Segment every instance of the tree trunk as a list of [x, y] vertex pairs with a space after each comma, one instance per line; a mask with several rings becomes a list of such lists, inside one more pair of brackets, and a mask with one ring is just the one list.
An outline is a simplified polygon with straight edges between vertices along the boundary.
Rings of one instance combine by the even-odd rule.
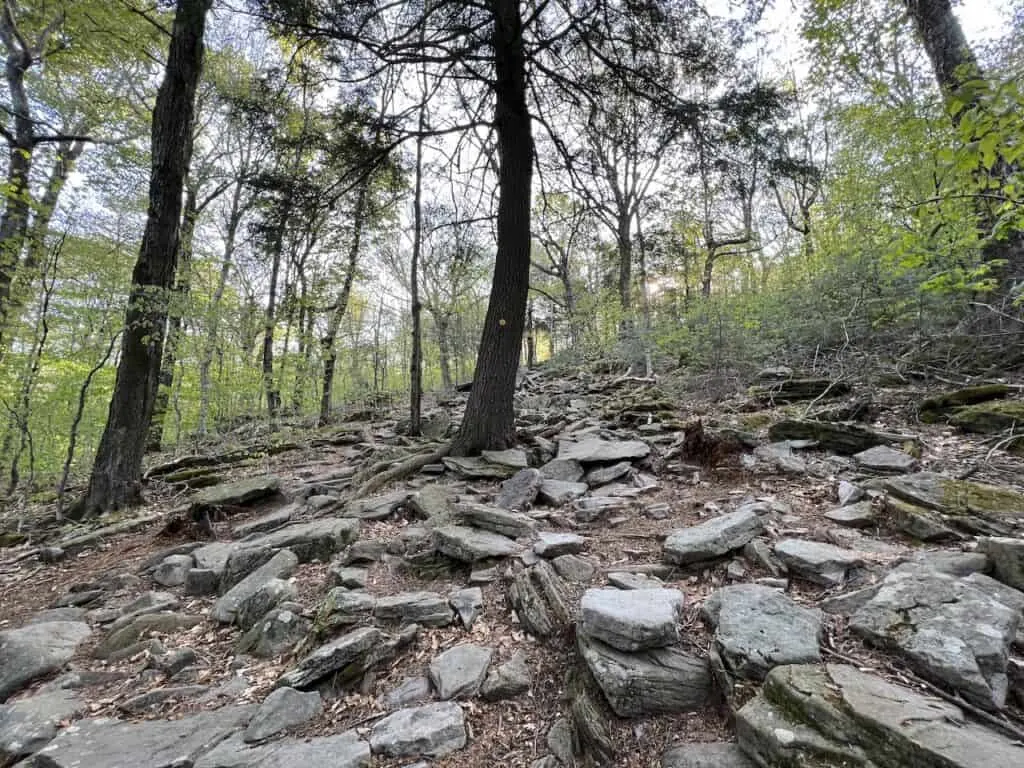
[[419, 269], [422, 245], [422, 162], [423, 146], [422, 133], [425, 127], [425, 103], [420, 106], [419, 121], [419, 134], [416, 141], [416, 159], [414, 197], [414, 225], [412, 253], [410, 271], [411, 331], [410, 374], [410, 417], [409, 436], [419, 436], [421, 431], [422, 383], [422, 304], [419, 291]]
[[712, 288], [713, 272], [716, 255], [713, 251], [709, 251], [705, 258], [701, 286], [701, 294], [705, 299], [710, 298]]
[[630, 226], [632, 216], [620, 212], [617, 230], [617, 245], [619, 260], [619, 279], [618, 284], [622, 317], [620, 323], [620, 338], [627, 339], [632, 333], [634, 324], [632, 314], [632, 246]]
[[196, 90], [202, 69], [204, 24], [211, 0], [177, 0], [165, 77], [157, 93], [152, 123], [152, 167], [149, 192], [149, 209], [138, 260], [133, 271], [119, 362], [105, 430], [101, 438], [85, 496], [75, 508], [76, 518], [136, 504], [141, 500], [142, 459], [158, 383], [164, 329], [168, 310], [168, 297], [174, 281], [183, 186], [191, 155]]
[[436, 330], [439, 353], [439, 363], [443, 389], [450, 392], [454, 387], [451, 359], [451, 319], [442, 312], [433, 312], [433, 317]]
[[146, 452], [157, 452], [161, 450], [166, 416], [174, 383], [174, 372], [177, 348], [181, 336], [184, 305], [190, 290], [190, 277], [196, 221], [198, 217], [197, 189], [194, 184], [188, 184], [178, 246], [178, 264], [170, 317], [168, 321], [160, 370], [158, 391], [155, 399], [146, 448]]
[[529, 301], [527, 311], [526, 335], [527, 357], [526, 364], [528, 369], [533, 369], [536, 364], [536, 331], [534, 319], [533, 302]]
[[274, 332], [276, 320], [277, 287], [283, 251], [287, 216], [283, 215], [282, 220], [276, 231], [271, 251], [272, 265], [266, 310], [264, 314], [264, 324], [261, 362], [264, 390], [268, 414], [272, 422], [278, 417], [281, 401], [279, 388], [274, 377]]
[[526, 101], [526, 73], [521, 11], [518, 0], [489, 0], [494, 19], [493, 42], [495, 66], [495, 123], [498, 141], [499, 172], [498, 176], [497, 247], [492, 287], [478, 354], [473, 385], [459, 432], [453, 443], [452, 454], [458, 456], [474, 454], [484, 449], [506, 449], [515, 443], [514, 398], [516, 376], [521, 350], [529, 285], [531, 236], [530, 220], [533, 148], [531, 120]]

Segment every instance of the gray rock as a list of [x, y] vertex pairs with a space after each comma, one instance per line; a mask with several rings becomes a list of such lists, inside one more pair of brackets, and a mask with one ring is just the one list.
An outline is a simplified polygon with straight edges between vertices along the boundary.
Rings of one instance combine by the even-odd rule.
[[184, 669], [196, 663], [197, 661], [197, 654], [193, 649], [186, 647], [181, 647], [159, 655], [151, 661], [152, 666], [170, 677], [176, 675]]
[[539, 555], [550, 559], [566, 554], [577, 554], [581, 552], [586, 543], [586, 539], [576, 534], [551, 532], [544, 531], [538, 534], [538, 540], [534, 545], [534, 552]]
[[829, 596], [819, 601], [818, 606], [826, 613], [834, 615], [850, 616], [869, 602], [877, 593], [879, 586], [877, 584], [848, 592]]
[[551, 562], [559, 576], [569, 581], [582, 584], [590, 582], [596, 572], [596, 566], [582, 557], [571, 554], [566, 554], [555, 558]]
[[680, 713], [699, 710], [706, 706], [712, 693], [712, 677], [706, 660], [691, 655], [674, 646], [635, 653], [623, 653], [578, 631], [577, 643], [581, 655], [612, 709], [619, 717], [640, 717], [648, 715]]
[[103, 718], [81, 720], [66, 728], [48, 745], [24, 762], [23, 768], [138, 768], [178, 768], [189, 765], [248, 721], [254, 707], [231, 707], [184, 717], [177, 720], [161, 720], [136, 723]]
[[387, 542], [381, 539], [357, 540], [344, 551], [338, 561], [340, 565], [351, 565], [357, 563], [371, 563], [379, 561], [386, 551]]
[[457, 613], [463, 625], [467, 630], [471, 629], [481, 612], [483, 604], [483, 592], [478, 586], [454, 591], [449, 598], [450, 603]]
[[825, 513], [824, 517], [829, 520], [845, 526], [857, 528], [868, 527], [877, 524], [877, 516], [873, 504], [870, 500], [866, 500], [831, 510]]
[[979, 551], [987, 556], [992, 564], [994, 577], [1005, 584], [1017, 590], [1024, 590], [1024, 538], [996, 537], [987, 537], [979, 540]]
[[628, 501], [620, 498], [612, 497], [590, 497], [579, 499], [572, 503], [576, 520], [580, 522], [593, 522], [610, 513], [625, 509], [628, 505]]
[[697, 525], [675, 531], [668, 536], [664, 543], [663, 558], [666, 562], [677, 565], [685, 565], [703, 562], [723, 556], [734, 550], [744, 546], [764, 530], [762, 520], [755, 511], [747, 509], [726, 514]]
[[612, 572], [607, 574], [608, 581], [613, 586], [623, 590], [633, 590], [659, 588], [665, 586], [660, 579], [640, 573], [622, 572]]
[[380, 496], [357, 500], [348, 505], [344, 512], [344, 516], [368, 520], [382, 520], [391, 516], [406, 504], [412, 495], [412, 491], [404, 490], [399, 490]]
[[247, 542], [221, 542], [217, 541], [203, 546], [193, 550], [192, 555], [197, 569], [212, 571], [217, 574], [219, 580], [224, 572], [228, 561], [232, 554], [246, 546]]
[[264, 546], [274, 549], [290, 549], [298, 558], [300, 563], [315, 561], [329, 562], [332, 556], [353, 542], [358, 536], [360, 528], [360, 520], [351, 518], [326, 518], [308, 522], [289, 525], [246, 542], [250, 546]]
[[632, 462], [624, 461], [607, 466], [594, 468], [587, 472], [585, 478], [586, 482], [589, 487], [595, 487], [607, 484], [619, 479], [629, 474], [632, 470]]
[[525, 452], [518, 449], [508, 449], [500, 451], [485, 450], [481, 452], [482, 458], [489, 463], [503, 466], [516, 470], [528, 468], [528, 460]]
[[843, 480], [838, 484], [837, 494], [840, 506], [846, 506], [858, 502], [864, 498], [865, 493], [863, 489], [856, 485], [847, 481]]
[[181, 554], [183, 555], [171, 555], [163, 560], [153, 573], [153, 578], [157, 583], [168, 587], [179, 586], [185, 583], [186, 577], [193, 564], [192, 555]]
[[662, 759], [662, 768], [755, 768], [754, 764], [745, 756], [737, 743], [688, 743], [671, 748], [664, 753]]
[[233, 623], [241, 606], [257, 592], [263, 585], [272, 580], [289, 578], [299, 563], [299, 557], [290, 551], [284, 550], [277, 553], [268, 561], [247, 576], [216, 601], [211, 610], [211, 618], [222, 623]]
[[137, 642], [145, 635], [151, 632], [157, 632], [163, 634], [170, 634], [193, 627], [203, 622], [203, 617], [178, 613], [161, 613], [157, 614], [144, 614], [136, 617], [127, 625], [107, 635], [92, 654], [98, 659], [107, 659], [114, 653], [123, 649]]
[[8, 704], [0, 705], [0, 764], [11, 764], [20, 758], [38, 751], [56, 736], [63, 721], [69, 720], [85, 708], [85, 704], [73, 693], [63, 690], [54, 690]]
[[501, 479], [508, 478], [516, 472], [514, 468], [499, 464], [493, 464], [479, 457], [455, 457], [447, 456], [441, 459], [446, 468], [460, 477], [466, 479]]
[[144, 615], [177, 609], [181, 602], [172, 594], [167, 592], [147, 591], [120, 609], [119, 615], [109, 628], [111, 632], [126, 626], [137, 618]]
[[921, 552], [915, 555], [910, 562], [922, 567], [959, 577], [967, 576], [973, 573], [988, 573], [991, 568], [991, 562], [985, 554], [978, 552], [966, 552], [943, 550]]
[[502, 508], [490, 507], [485, 505], [464, 503], [456, 505], [456, 512], [461, 524], [513, 538], [533, 536], [537, 523], [527, 515]]
[[679, 641], [678, 622], [683, 605], [683, 595], [679, 590], [665, 589], [644, 589], [628, 591], [611, 588], [597, 588], [586, 590], [581, 601], [581, 629], [588, 635], [622, 651], [632, 652], [666, 646]]
[[290, 522], [291, 518], [298, 510], [299, 506], [294, 503], [244, 522], [232, 526], [232, 534], [237, 539], [243, 539], [253, 534], [269, 532], [282, 527]]
[[501, 535], [468, 527], [451, 525], [438, 528], [434, 531], [433, 537], [436, 549], [443, 554], [461, 562], [472, 563], [478, 560], [496, 557], [506, 557], [518, 553], [523, 548], [513, 540]]
[[441, 484], [432, 484], [426, 486], [414, 494], [409, 501], [409, 505], [422, 517], [428, 520], [437, 520], [446, 518], [453, 511], [452, 500], [455, 494], [450, 486]]
[[306, 637], [310, 629], [310, 621], [290, 609], [278, 608], [266, 615], [239, 640], [237, 647], [238, 652], [252, 655], [259, 658], [273, 658], [291, 650]]
[[455, 702], [439, 702], [417, 707], [400, 710], [377, 722], [372, 729], [369, 740], [372, 752], [393, 757], [414, 757], [422, 755], [433, 757], [441, 757], [465, 746], [467, 739], [463, 710]]
[[450, 625], [453, 620], [453, 613], [448, 600], [439, 594], [431, 592], [409, 592], [377, 599], [373, 614], [377, 619], [385, 621], [399, 621], [403, 623], [413, 622], [430, 627], [441, 627]]
[[801, 607], [778, 590], [759, 585], [741, 584], [719, 589], [705, 601], [702, 611], [704, 617], [715, 630], [714, 638], [717, 650], [726, 667], [736, 676], [760, 681], [776, 665], [820, 662], [819, 642], [822, 626], [822, 612]]
[[480, 691], [482, 698], [488, 701], [496, 701], [511, 698], [529, 690], [532, 680], [532, 675], [527, 663], [527, 657], [525, 651], [519, 650], [507, 661], [502, 664], [492, 667], [483, 684]]
[[210, 569], [191, 568], [187, 573], [184, 582], [184, 591], [186, 595], [195, 596], [204, 596], [215, 595], [219, 590], [221, 576], [217, 571]]
[[265, 546], [238, 547], [229, 556], [222, 575], [219, 589], [221, 593], [225, 593], [272, 559], [276, 553], [276, 550]]
[[430, 699], [432, 688], [430, 681], [427, 677], [420, 676], [406, 679], [398, 686], [383, 696], [384, 703], [388, 709], [399, 709], [420, 704]]
[[355, 729], [337, 735], [299, 739], [285, 739], [255, 746], [246, 744], [240, 735], [234, 735], [219, 744], [196, 761], [193, 768], [312, 768], [323, 766], [334, 768], [365, 768], [371, 764], [370, 748], [367, 742], [360, 739]]
[[650, 452], [650, 447], [647, 443], [640, 441], [608, 441], [594, 437], [589, 437], [579, 442], [559, 441], [558, 459], [578, 461], [582, 464], [591, 463], [606, 463], [645, 458]]
[[548, 731], [546, 738], [546, 744], [560, 765], [569, 766], [575, 765], [574, 738], [573, 727], [570, 721], [564, 717], [558, 717]]
[[493, 654], [492, 649], [472, 644], [461, 644], [453, 647], [436, 657], [429, 665], [429, 676], [442, 701], [457, 698], [468, 698], [476, 695], [485, 678]]
[[340, 626], [345, 626], [361, 622], [372, 614], [377, 604], [377, 599], [363, 591], [352, 591], [342, 587], [337, 587], [330, 590], [324, 600], [319, 610], [317, 618], [318, 624], [325, 628]]
[[1006, 768], [1020, 763], [1020, 743], [966, 718], [959, 708], [917, 691], [897, 685], [848, 665], [791, 665], [773, 669], [760, 692], [737, 713], [737, 734], [740, 747], [758, 766], [842, 766], [852, 768]]
[[536, 499], [544, 480], [538, 469], [526, 468], [519, 471], [511, 478], [502, 483], [501, 488], [494, 501], [495, 505], [503, 509], [524, 511], [530, 507]]
[[358, 628], [321, 646], [299, 661], [294, 667], [279, 678], [278, 685], [302, 689], [310, 688], [324, 678], [330, 676], [336, 686], [341, 687], [360, 679], [364, 673], [377, 664], [394, 656], [396, 651], [413, 640], [418, 632], [417, 625], [411, 625], [396, 636], [387, 635], [374, 627]]
[[256, 625], [268, 613], [280, 603], [294, 599], [297, 594], [297, 588], [291, 583], [281, 579], [271, 579], [262, 584], [251, 594], [243, 597], [238, 604], [235, 616], [235, 622], [238, 627], [245, 631]]
[[1009, 650], [1021, 618], [1019, 612], [992, 597], [967, 580], [924, 569], [899, 569], [886, 576], [874, 597], [852, 615], [850, 629], [869, 642], [901, 652], [923, 677], [958, 690], [968, 701], [986, 708], [1000, 708], [1005, 704], [1007, 692], [1006, 668]]
[[218, 484], [201, 490], [194, 495], [191, 500], [192, 509], [207, 509], [224, 506], [237, 507], [247, 505], [277, 493], [280, 488], [280, 480], [276, 476], [267, 476], [246, 478], [236, 481]]
[[584, 496], [588, 490], [588, 486], [584, 483], [572, 482], [549, 479], [544, 479], [539, 491], [539, 498], [543, 503], [554, 506], [561, 506]]
[[59, 621], [63, 621], [80, 622], [86, 619], [89, 612], [85, 608], [69, 606], [69, 607], [45, 609], [29, 617], [26, 621], [27, 624], [35, 624]]
[[825, 543], [795, 539], [785, 539], [775, 544], [774, 552], [791, 572], [815, 583], [827, 586], [841, 586], [852, 568], [863, 564], [862, 559], [856, 552]]
[[882, 472], [896, 473], [900, 474], [912, 471], [917, 466], [917, 460], [904, 452], [884, 445], [879, 445], [858, 453], [853, 456], [858, 465], [866, 469]]
[[342, 566], [337, 563], [333, 563], [328, 571], [327, 578], [327, 587], [341, 586], [350, 589], [361, 589], [365, 588], [368, 577], [368, 569], [348, 566]]
[[566, 483], [581, 484], [580, 482], [584, 476], [585, 472], [580, 462], [573, 459], [566, 459], [558, 458], [550, 461], [540, 467], [539, 470], [546, 480], [552, 480]]
[[243, 741], [248, 743], [260, 741], [275, 735], [288, 728], [304, 723], [320, 714], [323, 709], [320, 693], [316, 692], [303, 692], [287, 687], [281, 687], [270, 693], [253, 716], [243, 735]]
[[140, 715], [151, 714], [168, 703], [177, 703], [200, 696], [208, 691], [209, 687], [205, 685], [183, 685], [179, 686], [163, 686], [128, 698], [118, 703], [118, 710], [130, 715]]
[[780, 577], [789, 572], [787, 568], [774, 554], [770, 545], [763, 538], [755, 538], [743, 547], [743, 556], [752, 563], [766, 569], [773, 577]]

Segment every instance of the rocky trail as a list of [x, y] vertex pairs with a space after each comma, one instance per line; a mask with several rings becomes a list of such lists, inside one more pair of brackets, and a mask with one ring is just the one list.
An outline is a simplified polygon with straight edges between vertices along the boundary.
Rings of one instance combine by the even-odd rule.
[[1010, 768], [1024, 765], [1024, 467], [1014, 430], [1024, 409], [1019, 386], [993, 385], [944, 391], [881, 381], [830, 381], [775, 368], [732, 397], [702, 403], [669, 381], [540, 370], [523, 377], [517, 394], [520, 447], [469, 459], [446, 457], [439, 448], [459, 416], [463, 394], [434, 404], [422, 440], [404, 437], [401, 419], [368, 410], [326, 429], [253, 436], [161, 462], [148, 470], [149, 507], [73, 529], [2, 519], [0, 559], [0, 765], [52, 768], [281, 768], [317, 766], [661, 766], [665, 768]]

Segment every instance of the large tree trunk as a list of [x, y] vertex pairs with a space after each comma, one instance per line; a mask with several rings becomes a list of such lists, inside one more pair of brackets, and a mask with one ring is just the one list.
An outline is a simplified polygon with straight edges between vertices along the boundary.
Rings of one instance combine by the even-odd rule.
[[[423, 145], [422, 133], [425, 127], [425, 116], [426, 104], [420, 106], [418, 130], [420, 134], [417, 138], [414, 198], [414, 224], [412, 254], [410, 272], [411, 347], [410, 358], [410, 417], [409, 436], [419, 436], [421, 431], [422, 381], [422, 305], [419, 289], [419, 269], [422, 245], [422, 167]], [[424, 86], [424, 99], [427, 90]]]
[[632, 266], [633, 258], [630, 226], [632, 217], [627, 213], [619, 213], [616, 237], [619, 262], [619, 271], [618, 286], [622, 316], [620, 323], [620, 337], [626, 339], [631, 335], [634, 327], [632, 303]]
[[451, 320], [449, 316], [443, 312], [437, 311], [432, 312], [436, 331], [439, 354], [439, 363], [443, 389], [449, 391], [453, 389], [455, 384], [452, 373]]
[[496, 258], [491, 292], [479, 349], [473, 385], [459, 432], [452, 445], [452, 455], [471, 455], [485, 449], [503, 449], [515, 444], [515, 429], [513, 404], [517, 369], [521, 352], [529, 285], [531, 236], [530, 223], [533, 146], [531, 122], [526, 99], [526, 73], [521, 11], [518, 0], [491, 0], [490, 5], [494, 18], [493, 42], [495, 62], [496, 125], [499, 163]]
[[75, 508], [76, 518], [139, 503], [141, 499], [142, 459], [158, 383], [169, 296], [174, 280], [184, 180], [191, 156], [196, 91], [202, 68], [205, 19], [212, 0], [178, 0], [165, 75], [157, 94], [152, 123], [152, 163], [147, 220], [127, 306], [121, 353], [106, 425], [100, 441], [85, 497]]
[[268, 414], [271, 421], [276, 420], [281, 406], [280, 389], [274, 375], [274, 332], [276, 323], [277, 299], [277, 289], [284, 246], [284, 239], [287, 216], [283, 215], [273, 240], [271, 252], [272, 264], [266, 309], [264, 315], [264, 320], [261, 365], [263, 378], [263, 384]]

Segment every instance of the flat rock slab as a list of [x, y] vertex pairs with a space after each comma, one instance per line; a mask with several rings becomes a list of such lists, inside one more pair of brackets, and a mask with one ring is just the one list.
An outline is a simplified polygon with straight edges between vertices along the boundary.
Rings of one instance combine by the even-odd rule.
[[589, 486], [585, 483], [574, 482], [552, 479], [546, 479], [542, 482], [539, 492], [541, 502], [553, 506], [561, 506], [582, 497], [587, 493]]
[[508, 449], [499, 451], [485, 450], [481, 452], [481, 457], [486, 461], [492, 464], [505, 466], [516, 470], [523, 469], [528, 467], [528, 458], [524, 450], [516, 449]]
[[994, 577], [1012, 588], [1019, 590], [1024, 590], [1024, 538], [990, 537], [979, 540], [979, 551], [988, 557], [992, 565]]
[[414, 622], [428, 627], [441, 627], [450, 625], [454, 618], [453, 612], [448, 600], [437, 593], [421, 591], [405, 593], [378, 598], [373, 609], [374, 616], [379, 620], [388, 621]]
[[247, 653], [260, 658], [272, 658], [291, 650], [307, 636], [311, 623], [294, 610], [282, 607], [271, 611], [247, 632], [238, 642], [237, 649], [238, 653]]
[[467, 740], [464, 715], [461, 707], [453, 702], [439, 702], [417, 707], [400, 710], [377, 722], [370, 733], [370, 743], [373, 753], [395, 757], [415, 757], [419, 756], [440, 757], [463, 748]]
[[525, 651], [519, 650], [507, 661], [491, 668], [481, 688], [481, 696], [488, 701], [496, 701], [510, 698], [529, 690], [532, 682], [532, 674], [528, 666]]
[[633, 590], [659, 588], [663, 586], [663, 582], [659, 579], [642, 573], [622, 572], [608, 572], [607, 577], [610, 584], [615, 587], [622, 590]]
[[[265, 585], [275, 580], [287, 579], [295, 570], [299, 562], [299, 557], [290, 550], [283, 550], [278, 552], [268, 561], [247, 576], [216, 601], [211, 611], [211, 618], [222, 623], [230, 623], [234, 622], [242, 605], [248, 601]], [[268, 605], [267, 610], [274, 606]]]
[[413, 493], [409, 490], [400, 490], [385, 495], [364, 499], [356, 500], [347, 506], [344, 513], [348, 517], [353, 517], [366, 520], [382, 520], [392, 515], [408, 502]]
[[494, 500], [495, 505], [501, 508], [511, 510], [526, 510], [534, 503], [543, 484], [544, 478], [537, 469], [532, 468], [520, 469], [513, 477], [502, 483], [499, 491]]
[[1002, 707], [1006, 702], [1008, 683], [1006, 672], [1009, 650], [1020, 621], [1020, 610], [1006, 605], [969, 581], [926, 569], [902, 568], [888, 574], [873, 597], [851, 616], [850, 629], [873, 644], [901, 652], [923, 677], [957, 690], [970, 702], [989, 709]]
[[[541, 466], [539, 470], [546, 480], [552, 480], [565, 483], [580, 484], [581, 479], [585, 476], [585, 471], [580, 462], [574, 459], [568, 459], [556, 458]], [[582, 485], [587, 486], [583, 482]]]
[[787, 766], [847, 766], [854, 768], [1007, 768], [1021, 764], [1021, 744], [968, 718], [958, 707], [851, 667], [831, 664], [783, 666], [771, 671], [761, 692], [737, 713], [737, 733], [740, 746], [758, 765]]
[[862, 468], [879, 472], [900, 473], [909, 472], [919, 464], [915, 458], [902, 451], [883, 445], [879, 445], [857, 453], [853, 457], [854, 461]]
[[127, 625], [109, 633], [97, 647], [93, 654], [96, 658], [105, 659], [137, 642], [147, 633], [154, 632], [169, 634], [188, 629], [202, 623], [204, 619], [200, 616], [180, 613], [155, 613], [139, 615], [133, 618]]
[[847, 527], [856, 528], [870, 527], [877, 524], [877, 514], [873, 504], [869, 499], [840, 507], [826, 512], [824, 517], [828, 520]]
[[372, 763], [369, 744], [361, 739], [353, 729], [336, 735], [299, 739], [285, 739], [258, 746], [247, 745], [237, 734], [226, 740], [198, 759], [192, 768], [318, 768], [322, 766], [333, 768], [364, 768]]
[[825, 543], [796, 539], [786, 539], [775, 543], [774, 552], [790, 572], [815, 583], [827, 586], [840, 586], [845, 582], [848, 572], [853, 568], [863, 564], [862, 558], [854, 551]]
[[454, 457], [446, 456], [442, 460], [445, 467], [460, 477], [467, 479], [504, 479], [513, 475], [517, 469], [506, 465], [491, 463], [480, 457]]
[[249, 546], [264, 546], [273, 549], [288, 549], [295, 553], [301, 563], [317, 560], [328, 562], [333, 555], [355, 541], [359, 537], [360, 523], [358, 519], [347, 518], [324, 519], [289, 525], [245, 542]]
[[545, 531], [538, 534], [538, 539], [533, 548], [534, 552], [539, 556], [551, 559], [566, 554], [577, 554], [582, 551], [586, 543], [586, 539], [576, 534]]
[[280, 479], [275, 476], [270, 475], [259, 477], [253, 477], [216, 485], [201, 490], [192, 497], [191, 504], [194, 509], [208, 509], [223, 506], [244, 506], [277, 493], [281, 487]]
[[671, 748], [665, 752], [662, 758], [662, 768], [755, 768], [755, 766], [743, 753], [736, 743], [690, 743]]
[[536, 527], [536, 521], [527, 515], [504, 508], [488, 506], [481, 504], [463, 503], [456, 505], [456, 512], [459, 522], [466, 525], [499, 534], [511, 538], [515, 538], [531, 536], [534, 532]]
[[632, 470], [632, 463], [627, 461], [622, 461], [608, 466], [591, 469], [585, 476], [586, 483], [591, 487], [595, 487], [608, 484], [628, 475]]
[[299, 508], [299, 504], [294, 503], [247, 521], [238, 523], [232, 527], [232, 534], [237, 539], [242, 539], [251, 535], [269, 532], [287, 525]]
[[665, 647], [679, 641], [678, 622], [683, 605], [683, 594], [678, 590], [657, 588], [626, 591], [614, 588], [587, 589], [581, 600], [581, 630], [591, 637], [599, 640], [619, 650], [629, 652]]
[[446, 518], [452, 511], [452, 501], [457, 495], [451, 486], [439, 483], [426, 486], [411, 496], [408, 503], [419, 515], [428, 520]]
[[704, 562], [723, 556], [734, 550], [741, 548], [764, 530], [763, 521], [753, 509], [744, 509], [717, 517], [700, 524], [672, 532], [665, 540], [663, 550], [663, 559], [667, 562], [676, 565], [685, 565]]
[[642, 441], [609, 441], [593, 437], [578, 442], [564, 441], [559, 441], [559, 445], [557, 458], [561, 460], [576, 460], [582, 464], [591, 463], [608, 463], [645, 458], [650, 452], [650, 446]]
[[883, 479], [877, 486], [901, 501], [938, 513], [947, 525], [970, 532], [992, 535], [1009, 535], [1024, 524], [1024, 495], [1010, 488], [950, 478], [935, 473], [922, 472], [903, 476]]
[[581, 655], [611, 708], [619, 717], [640, 717], [648, 715], [680, 713], [699, 710], [706, 706], [712, 693], [712, 678], [707, 661], [691, 655], [676, 647], [670, 647], [635, 653], [624, 653], [578, 631], [577, 645]]
[[7, 764], [39, 750], [56, 736], [62, 722], [67, 721], [85, 709], [86, 704], [71, 691], [56, 690], [46, 693], [39, 693], [23, 700], [0, 706], [0, 764]]
[[297, 726], [319, 715], [324, 710], [319, 692], [303, 692], [283, 686], [271, 692], [263, 702], [250, 721], [243, 735], [243, 741], [248, 742], [261, 741], [279, 733], [287, 728]]
[[467, 526], [441, 526], [435, 530], [433, 536], [435, 548], [441, 553], [458, 561], [469, 563], [489, 558], [511, 556], [521, 551], [522, 547], [512, 539], [502, 535], [469, 527]]
[[298, 662], [295, 668], [285, 673], [278, 681], [278, 686], [287, 686], [299, 689], [309, 688], [324, 678], [344, 670], [348, 677], [357, 677], [371, 667], [379, 658], [377, 654], [385, 639], [384, 633], [374, 627], [363, 627], [354, 630], [321, 646]]
[[170, 768], [191, 764], [247, 722], [256, 708], [249, 706], [223, 708], [171, 721], [124, 722], [106, 718], [80, 720], [67, 727], [49, 744], [23, 764], [29, 768]]
[[714, 640], [721, 659], [732, 673], [743, 678], [761, 680], [774, 666], [820, 662], [819, 642], [822, 626], [821, 611], [803, 608], [777, 589], [748, 583], [720, 588], [705, 601], [702, 611], [704, 617], [715, 630]]
[[429, 666], [429, 676], [441, 699], [468, 698], [476, 695], [485, 679], [493, 653], [492, 649], [472, 644], [460, 644], [449, 649], [432, 660]]
[[34, 679], [58, 670], [71, 659], [80, 643], [89, 637], [92, 631], [88, 624], [78, 621], [57, 621], [32, 624], [22, 628], [0, 632], [0, 702]]

